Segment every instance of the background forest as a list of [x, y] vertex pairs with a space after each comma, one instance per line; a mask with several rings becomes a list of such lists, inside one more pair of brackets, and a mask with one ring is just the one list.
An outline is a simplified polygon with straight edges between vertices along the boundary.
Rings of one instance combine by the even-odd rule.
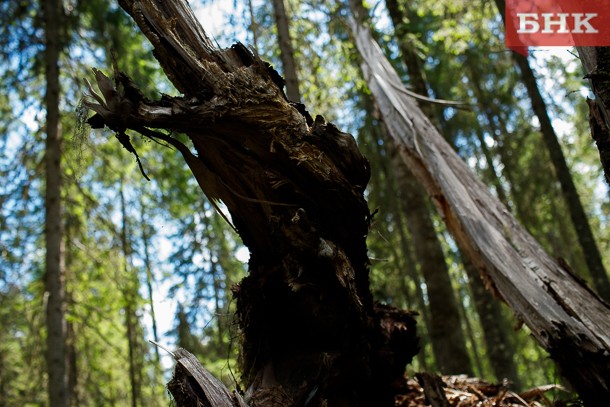
[[[63, 405], [108, 405], [161, 406], [170, 403], [164, 385], [172, 371], [171, 359], [148, 339], [170, 348], [181, 346], [198, 356], [203, 365], [229, 385], [239, 376], [238, 353], [240, 334], [234, 322], [231, 287], [246, 274], [248, 252], [214, 206], [205, 199], [184, 161], [171, 149], [157, 148], [137, 137], [131, 138], [149, 182], [142, 174], [135, 159], [109, 131], [92, 130], [82, 122], [92, 114], [82, 107], [93, 65], [111, 73], [113, 60], [152, 98], [177, 94], [154, 61], [150, 45], [113, 0], [20, 0], [0, 3], [0, 75], [4, 86], [0, 102], [0, 406], [48, 405], [47, 383], [66, 377]], [[420, 106], [462, 158], [551, 255], [566, 263], [604, 298], [610, 301], [608, 278], [610, 238], [610, 195], [589, 130], [587, 99], [590, 94], [579, 60], [570, 49], [534, 49], [526, 60], [505, 49], [499, 6], [491, 0], [367, 1], [375, 35], [410, 90], [424, 97], [461, 103], [431, 103], [419, 100]], [[510, 380], [515, 390], [562, 382], [552, 361], [504, 306], [487, 292], [475, 269], [461, 253], [425, 193], [401, 162], [379, 119], [359, 67], [359, 58], [345, 21], [348, 10], [345, 2], [320, 0], [189, 1], [205, 29], [225, 48], [237, 40], [250, 45], [287, 78], [287, 95], [354, 135], [371, 164], [372, 178], [366, 194], [371, 210], [377, 212], [368, 238], [372, 290], [377, 300], [417, 312], [422, 349], [409, 370], [473, 375], [492, 381]], [[532, 98], [532, 83], [542, 97]], [[59, 348], [63, 364], [53, 360]]]

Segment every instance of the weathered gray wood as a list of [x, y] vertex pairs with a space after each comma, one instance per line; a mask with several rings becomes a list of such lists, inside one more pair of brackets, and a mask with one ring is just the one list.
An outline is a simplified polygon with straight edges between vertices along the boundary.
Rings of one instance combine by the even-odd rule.
[[184, 349], [180, 348], [175, 351], [172, 354], [177, 363], [172, 380], [168, 383], [168, 388], [180, 406], [191, 405], [201, 405], [205, 407], [243, 407], [247, 405], [238, 393], [229, 391], [226, 386], [203, 367], [195, 356]]
[[533, 335], [559, 365], [566, 376], [589, 405], [601, 405], [599, 400], [607, 400], [610, 395], [610, 308], [566, 268], [558, 265], [518, 223], [505, 207], [495, 198], [457, 155], [420, 110], [413, 99], [402, 91], [401, 81], [366, 27], [352, 21], [351, 25], [358, 49], [363, 59], [362, 69], [382, 117], [407, 164], [426, 188], [448, 227], [462, 248], [467, 251], [480, 271], [488, 286], [512, 308], [516, 317], [530, 328]]
[[432, 373], [417, 373], [416, 378], [423, 390], [427, 401], [432, 407], [450, 407], [450, 405], [445, 394], [446, 385], [440, 376]]

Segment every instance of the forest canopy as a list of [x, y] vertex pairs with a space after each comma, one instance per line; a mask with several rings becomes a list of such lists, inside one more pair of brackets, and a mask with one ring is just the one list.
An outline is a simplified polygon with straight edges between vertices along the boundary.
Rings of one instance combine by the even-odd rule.
[[[168, 405], [164, 384], [171, 375], [171, 358], [148, 340], [169, 348], [184, 347], [231, 389], [256, 381], [243, 367], [250, 357], [264, 355], [241, 346], [258, 333], [244, 329], [244, 313], [234, 316], [247, 293], [258, 293], [251, 272], [295, 241], [308, 242], [309, 234], [263, 240], [288, 223], [326, 226], [315, 246], [318, 253], [345, 253], [355, 270], [354, 290], [365, 305], [380, 319], [411, 325], [411, 316], [393, 310], [415, 310], [420, 349], [406, 369], [407, 378], [418, 372], [462, 374], [505, 385], [516, 394], [541, 385], [570, 385], [516, 314], [488, 290], [494, 285], [480, 279], [478, 267], [447, 229], [438, 207], [403, 161], [378, 100], [361, 69], [361, 57], [348, 23], [352, 14], [347, 2], [302, 1], [242, 2], [189, 1], [205, 30], [224, 20], [213, 39], [268, 77], [278, 88], [285, 83], [285, 109], [294, 108], [317, 137], [327, 133], [341, 141], [338, 145], [313, 143], [346, 178], [332, 187], [354, 191], [349, 201], [337, 200], [329, 218], [315, 212], [321, 205], [322, 189], [300, 190], [290, 197], [305, 211], [267, 226], [256, 206], [283, 217], [295, 203], [257, 195], [243, 200], [249, 186], [208, 178], [202, 183], [188, 157], [202, 157], [227, 148], [222, 142], [188, 146], [194, 126], [145, 138], [124, 128], [90, 130], [110, 123], [91, 121], [82, 99], [98, 92], [107, 103], [111, 88], [98, 89], [106, 72], [108, 84], [141, 101], [159, 101], [159, 110], [182, 98], [185, 111], [210, 90], [193, 82], [176, 85], [181, 66], [160, 68], [138, 15], [131, 17], [113, 1], [78, 2], [24, 0], [0, 5], [2, 18], [0, 71], [6, 91], [0, 95], [0, 172], [4, 181], [0, 192], [0, 405]], [[407, 91], [440, 134], [497, 199], [556, 261], [608, 302], [609, 233], [609, 190], [590, 129], [588, 97], [593, 97], [581, 63], [572, 49], [533, 49], [527, 59], [505, 49], [500, 11], [494, 2], [405, 1], [387, 0], [365, 4], [366, 23]], [[249, 161], [259, 146], [250, 143], [233, 179], [259, 180]], [[310, 307], [309, 281], [298, 274], [289, 287]], [[283, 259], [314, 269], [328, 267], [305, 253]], [[554, 387], [540, 398], [574, 400], [576, 394]], [[321, 375], [319, 388], [345, 387], [341, 379]], [[338, 355], [323, 362], [354, 370]], [[321, 318], [325, 332], [332, 331], [338, 320]], [[273, 174], [279, 192], [288, 183], [279, 172]], [[238, 138], [241, 130], [229, 121], [223, 125]], [[333, 347], [349, 329], [320, 346]], [[346, 146], [353, 156], [331, 155]], [[269, 113], [269, 109], [257, 111], [252, 123]], [[219, 194], [202, 193], [212, 182]], [[292, 172], [303, 179], [305, 172], [296, 165]], [[288, 311], [269, 308], [279, 319]], [[307, 391], [307, 403], [321, 396]], [[269, 342], [283, 352], [286, 343]], [[222, 166], [221, 157], [205, 163]], [[333, 314], [321, 305], [319, 315]], [[532, 80], [540, 94], [532, 94]], [[276, 148], [290, 150], [289, 142]], [[252, 47], [233, 45], [238, 40]]]

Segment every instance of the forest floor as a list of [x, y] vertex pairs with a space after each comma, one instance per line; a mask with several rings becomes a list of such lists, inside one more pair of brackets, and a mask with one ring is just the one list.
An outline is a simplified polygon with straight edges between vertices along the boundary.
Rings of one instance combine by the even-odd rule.
[[582, 405], [577, 401], [565, 401], [557, 398], [558, 391], [569, 397], [570, 393], [560, 385], [554, 384], [540, 386], [518, 393], [511, 391], [509, 383], [493, 384], [477, 378], [470, 378], [464, 375], [452, 376], [438, 376], [433, 374], [426, 373], [422, 374], [416, 374], [416, 378], [408, 378], [405, 393], [396, 398], [396, 407], [438, 406], [447, 407], [484, 407], [498, 406], [557, 407]]

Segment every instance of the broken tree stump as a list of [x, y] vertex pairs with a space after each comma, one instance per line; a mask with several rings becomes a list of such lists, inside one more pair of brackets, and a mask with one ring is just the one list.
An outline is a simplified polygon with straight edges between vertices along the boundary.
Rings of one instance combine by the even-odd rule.
[[[283, 92], [283, 79], [241, 43], [223, 51], [215, 49], [184, 0], [120, 0], [120, 5], [131, 15], [154, 46], [154, 53], [167, 75], [183, 96], [147, 100], [125, 73], [115, 72], [114, 82], [99, 71], [94, 71], [100, 95], [90, 86], [93, 100], [86, 105], [97, 113], [88, 122], [95, 127], [107, 126], [115, 132], [130, 151], [129, 132], [171, 145], [181, 153], [210, 202], [222, 201], [228, 207], [232, 222], [251, 254], [248, 275], [235, 290], [239, 325], [243, 337], [241, 354], [243, 377], [249, 406], [269, 405], [269, 400], [281, 400], [282, 405], [392, 406], [394, 401], [396, 383], [402, 380], [405, 367], [418, 350], [414, 319], [410, 313], [374, 303], [369, 287], [369, 265], [365, 241], [371, 217], [363, 194], [370, 176], [369, 162], [361, 155], [352, 136], [341, 131], [318, 115], [314, 120], [302, 105], [289, 102]], [[174, 133], [185, 133], [193, 147], [180, 142]]]

